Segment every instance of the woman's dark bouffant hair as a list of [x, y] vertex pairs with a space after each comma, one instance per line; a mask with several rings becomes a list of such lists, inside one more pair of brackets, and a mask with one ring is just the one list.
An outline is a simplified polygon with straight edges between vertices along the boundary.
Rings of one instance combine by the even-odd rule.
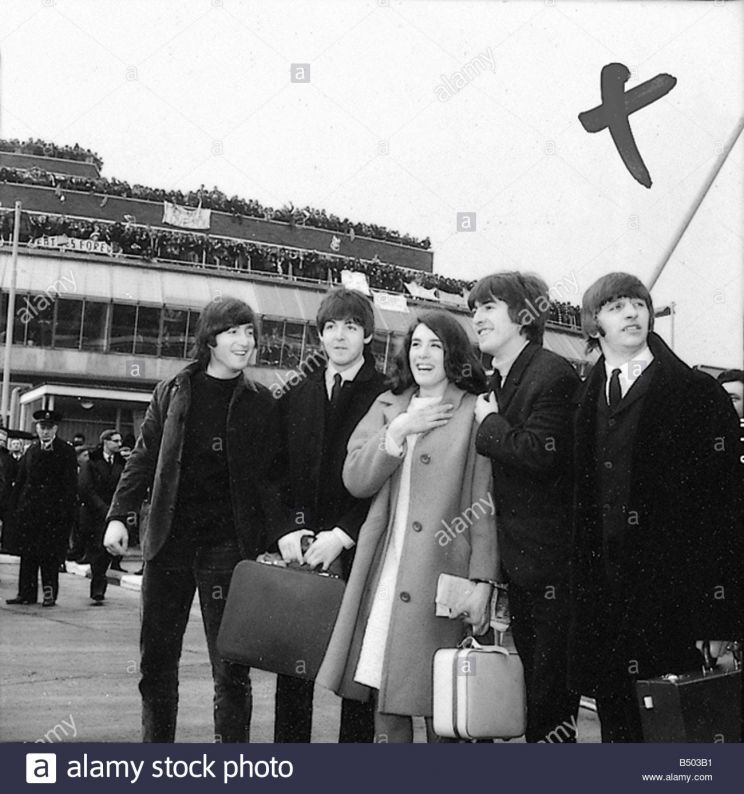
[[243, 301], [233, 298], [215, 298], [202, 310], [195, 332], [194, 345], [191, 352], [191, 357], [200, 363], [203, 367], [207, 366], [210, 360], [210, 348], [216, 344], [216, 336], [229, 328], [246, 324], [253, 324], [255, 343], [258, 348], [260, 331], [258, 317], [252, 308]]
[[399, 394], [416, 383], [410, 368], [409, 355], [414, 331], [421, 323], [430, 329], [444, 345], [444, 367], [448, 380], [464, 391], [474, 394], [485, 392], [487, 381], [483, 368], [475, 354], [474, 349], [463, 327], [449, 313], [434, 310], [421, 314], [410, 326], [393, 360], [393, 365], [388, 383], [393, 394]]

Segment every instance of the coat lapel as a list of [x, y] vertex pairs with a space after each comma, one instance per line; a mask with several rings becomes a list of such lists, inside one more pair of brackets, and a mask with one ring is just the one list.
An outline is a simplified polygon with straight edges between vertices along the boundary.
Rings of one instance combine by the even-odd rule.
[[612, 413], [617, 414], [626, 410], [630, 406], [647, 393], [656, 373], [658, 365], [655, 359], [634, 382], [626, 394], [617, 405]]
[[499, 402], [499, 410], [502, 414], [506, 411], [517, 390], [527, 368], [540, 348], [538, 344], [532, 342], [527, 344], [519, 355], [510, 369], [506, 378], [502, 384], [501, 391], [501, 396]]

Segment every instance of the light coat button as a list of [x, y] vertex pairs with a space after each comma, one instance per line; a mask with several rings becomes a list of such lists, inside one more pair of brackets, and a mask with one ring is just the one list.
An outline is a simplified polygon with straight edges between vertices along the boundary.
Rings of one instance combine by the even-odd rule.
[[413, 531], [418, 532], [422, 531], [422, 525], [419, 521], [415, 521], [412, 523], [412, 527]]
[[410, 602], [411, 598], [410, 594], [408, 592], [404, 591], [400, 593], [400, 600], [406, 603]]
[[423, 453], [420, 457], [421, 462], [425, 464], [429, 464], [431, 460], [431, 458], [429, 454]]

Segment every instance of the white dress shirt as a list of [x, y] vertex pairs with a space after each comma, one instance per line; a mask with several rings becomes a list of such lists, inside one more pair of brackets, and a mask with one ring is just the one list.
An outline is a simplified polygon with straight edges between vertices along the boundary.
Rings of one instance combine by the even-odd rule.
[[609, 386], [613, 370], [620, 369], [619, 381], [621, 390], [621, 398], [624, 398], [631, 387], [646, 368], [655, 358], [647, 345], [644, 349], [620, 366], [610, 364], [605, 360], [606, 379], [605, 396], [609, 405]]
[[354, 364], [343, 371], [339, 371], [332, 363], [328, 363], [325, 374], [325, 382], [328, 399], [331, 398], [335, 375], [340, 373], [342, 385], [347, 382], [354, 380], [364, 364], [364, 358], [363, 356]]

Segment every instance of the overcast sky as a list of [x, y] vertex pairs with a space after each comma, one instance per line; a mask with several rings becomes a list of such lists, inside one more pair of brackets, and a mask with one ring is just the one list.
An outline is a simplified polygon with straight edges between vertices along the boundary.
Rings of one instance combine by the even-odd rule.
[[[535, 270], [575, 304], [591, 281], [610, 270], [625, 269], [647, 280], [664, 255], [743, 114], [743, 11], [741, 2], [566, 2], [559, 0], [487, 2], [393, 0], [273, 2], [226, 0], [0, 0], [2, 136], [35, 137], [92, 148], [104, 158], [103, 174], [156, 187], [191, 189], [203, 184], [279, 207], [291, 200], [433, 240], [435, 271], [468, 279], [505, 267]], [[744, 145], [740, 139], [653, 293], [656, 303], [677, 302], [676, 349], [688, 362], [732, 366], [742, 359], [742, 177]], [[671, 92], [630, 116], [631, 130], [654, 183], [649, 190], [627, 172], [607, 130], [589, 135], [578, 122], [577, 114], [600, 104], [600, 71], [611, 62], [623, 63], [632, 71], [626, 89], [666, 72], [678, 80]], [[476, 212], [476, 231], [456, 231], [457, 212]], [[290, 82], [292, 64], [309, 64], [310, 83]], [[657, 328], [668, 340], [671, 322], [662, 318]]]

